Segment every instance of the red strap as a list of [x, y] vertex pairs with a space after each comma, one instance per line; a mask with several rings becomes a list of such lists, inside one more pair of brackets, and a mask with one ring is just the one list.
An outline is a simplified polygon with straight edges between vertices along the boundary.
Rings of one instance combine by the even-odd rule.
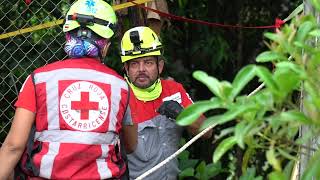
[[25, 0], [25, 2], [28, 6], [30, 4], [32, 0]]
[[285, 22], [282, 20], [278, 18], [276, 18], [275, 22], [275, 26], [276, 28], [280, 28]]
[[182, 21], [189, 22], [197, 24], [201, 24], [213, 27], [218, 27], [231, 28], [235, 28], [254, 29], [259, 29], [276, 28], [280, 28], [282, 24], [286, 23], [282, 20], [277, 18], [275, 22], [275, 25], [263, 26], [249, 26], [233, 25], [229, 25], [217, 23], [208, 22], [200, 20], [198, 20], [182, 17], [167, 13], [154, 9], [147, 7], [143, 5], [138, 4], [133, 1], [130, 2], [136, 5], [140, 8], [154, 12], [160, 15], [161, 16], [173, 19], [173, 20], [177, 20]]

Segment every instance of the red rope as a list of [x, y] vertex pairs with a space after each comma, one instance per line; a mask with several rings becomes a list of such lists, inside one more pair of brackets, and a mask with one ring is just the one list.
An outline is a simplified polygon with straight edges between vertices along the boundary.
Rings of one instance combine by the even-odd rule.
[[274, 25], [264, 26], [249, 26], [233, 25], [229, 25], [217, 23], [208, 22], [200, 20], [198, 20], [182, 17], [167, 13], [154, 9], [147, 7], [143, 5], [138, 4], [133, 1], [131, 1], [132, 3], [136, 5], [140, 8], [154, 12], [160, 15], [161, 16], [169, 18], [175, 20], [189, 22], [197, 24], [201, 24], [213, 27], [233, 28], [237, 28], [252, 29], [259, 29], [276, 28], [280, 28], [285, 22], [282, 20], [278, 18], [276, 18], [275, 23]]
[[25, 0], [25, 2], [28, 6], [31, 2], [31, 0]]

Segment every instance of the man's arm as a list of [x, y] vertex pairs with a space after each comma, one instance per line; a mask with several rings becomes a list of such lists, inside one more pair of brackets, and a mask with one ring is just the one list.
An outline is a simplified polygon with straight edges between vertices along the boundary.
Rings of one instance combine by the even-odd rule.
[[[199, 130], [202, 124], [206, 118], [202, 115], [197, 119], [197, 120], [187, 127], [187, 130], [190, 134], [195, 135], [199, 133]], [[209, 139], [212, 135], [212, 130], [213, 132], [212, 128], [211, 130], [207, 132], [207, 133], [202, 136], [203, 139]]]
[[124, 125], [123, 128], [123, 137], [125, 148], [127, 153], [131, 153], [136, 149], [138, 136], [137, 131], [137, 124], [132, 124], [134, 125]]
[[10, 130], [0, 150], [0, 164], [2, 165], [0, 169], [0, 179], [7, 179], [12, 171], [13, 173], [14, 168], [18, 162], [25, 148], [29, 135], [32, 126], [35, 120], [35, 115], [33, 112], [23, 108], [17, 108], [15, 114]]
[[[197, 120], [187, 127], [187, 131], [192, 135], [196, 135], [201, 132], [199, 130], [204, 121], [205, 121], [206, 117], [203, 115], [201, 115]], [[189, 105], [193, 104], [193, 101], [189, 95], [183, 87], [184, 86], [180, 86], [180, 90], [182, 97], [182, 106], [185, 107], [189, 106]], [[209, 131], [200, 138], [204, 139], [209, 139], [212, 135], [213, 131], [212, 129]]]
[[[136, 123], [134, 123], [134, 118], [131, 112], [131, 106], [133, 106], [129, 103], [127, 108], [123, 119], [122, 136], [123, 143], [125, 147], [126, 151], [126, 153], [131, 153], [136, 149], [138, 138], [138, 127]], [[129, 97], [132, 98], [131, 96]], [[133, 99], [129, 99], [131, 100]]]

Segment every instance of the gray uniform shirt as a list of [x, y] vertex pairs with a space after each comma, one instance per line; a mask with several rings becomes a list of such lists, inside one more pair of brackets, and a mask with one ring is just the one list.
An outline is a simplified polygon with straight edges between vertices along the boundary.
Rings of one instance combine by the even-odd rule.
[[[130, 179], [134, 179], [164, 160], [178, 150], [179, 141], [181, 137], [182, 128], [175, 124], [175, 122], [162, 115], [158, 115], [151, 119], [138, 124], [138, 144], [136, 150], [132, 153], [127, 155], [128, 159], [128, 163], [130, 171]], [[175, 158], [169, 162], [165, 165], [156, 171], [145, 178], [147, 180], [176, 180], [179, 172], [178, 164], [178, 160]]]

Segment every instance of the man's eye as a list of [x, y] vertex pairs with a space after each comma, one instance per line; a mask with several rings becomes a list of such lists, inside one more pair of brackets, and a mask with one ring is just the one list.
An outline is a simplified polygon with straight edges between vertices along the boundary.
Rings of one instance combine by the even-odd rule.
[[131, 62], [130, 65], [132, 66], [136, 66], [138, 64], [135, 62]]

